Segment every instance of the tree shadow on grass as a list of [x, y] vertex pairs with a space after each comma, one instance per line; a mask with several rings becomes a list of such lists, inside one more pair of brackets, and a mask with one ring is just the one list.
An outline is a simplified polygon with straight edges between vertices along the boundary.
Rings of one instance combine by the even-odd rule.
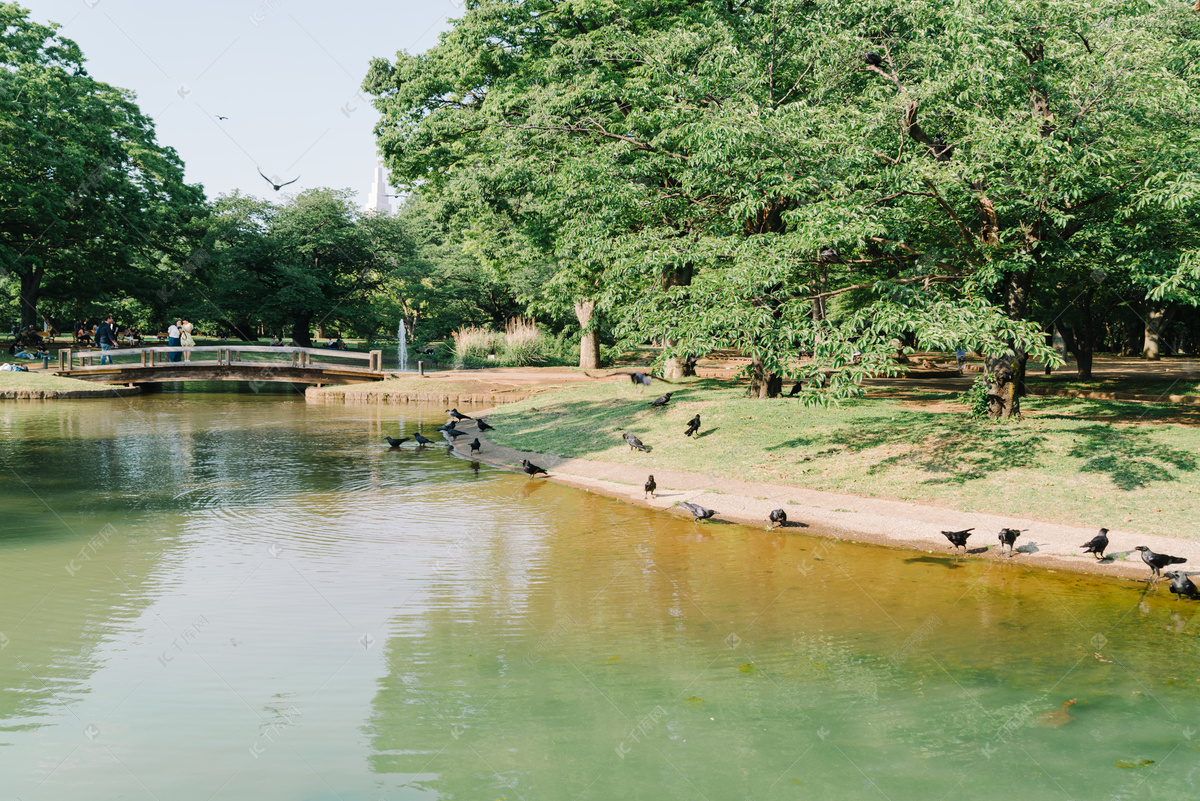
[[1067, 455], [1085, 460], [1079, 472], [1106, 474], [1119, 489], [1128, 491], [1145, 487], [1154, 482], [1178, 480], [1172, 470], [1194, 472], [1197, 468], [1197, 460], [1190, 452], [1151, 440], [1150, 432], [1134, 427], [1118, 428], [1105, 424], [1097, 424], [1073, 431], [1078, 438]]
[[1033, 467], [1042, 463], [1047, 437], [1027, 428], [1000, 426], [986, 426], [974, 420], [944, 414], [907, 412], [902, 429], [891, 421], [875, 421], [841, 429], [830, 439], [841, 443], [850, 452], [860, 452], [887, 445], [911, 445], [902, 453], [886, 457], [867, 468], [868, 475], [875, 475], [897, 468], [917, 469], [934, 475], [920, 483], [927, 484], [959, 484], [986, 477], [990, 474], [1022, 467]]
[[1038, 420], [1088, 420], [1133, 423], [1167, 423], [1191, 426], [1200, 426], [1200, 405], [1164, 403], [1148, 403], [1039, 396], [1024, 398], [1023, 404]]

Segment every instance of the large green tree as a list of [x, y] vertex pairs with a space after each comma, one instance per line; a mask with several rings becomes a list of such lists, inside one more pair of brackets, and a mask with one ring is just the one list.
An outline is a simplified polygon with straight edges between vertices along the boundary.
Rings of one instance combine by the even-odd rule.
[[157, 274], [165, 260], [183, 261], [190, 250], [188, 224], [202, 209], [203, 195], [200, 188], [183, 183], [183, 166], [173, 150], [156, 143], [153, 123], [138, 109], [131, 93], [91, 78], [83, 65], [83, 56], [75, 43], [56, 34], [57, 26], [33, 23], [27, 10], [14, 3], [0, 3], [0, 147], [6, 155], [0, 170], [0, 266], [16, 285], [23, 325], [37, 322], [39, 300], [48, 288], [61, 298], [67, 293], [111, 292], [126, 287], [140, 294], [152, 294], [156, 280], [145, 273]]
[[[664, 335], [668, 358], [733, 346], [751, 355], [754, 394], [772, 396], [785, 376], [808, 376], [821, 394], [849, 392], [864, 374], [895, 372], [897, 340], [941, 349], [965, 344], [990, 356], [998, 414], [1016, 414], [1026, 358], [1053, 359], [1042, 332], [1067, 284], [1084, 289], [1109, 273], [1152, 293], [1195, 246], [1197, 144], [1194, 51], [1200, 23], [1179, 4], [1010, 0], [956, 4], [886, 0], [844, 6], [794, 0], [654, 3], [481, 0], [427, 54], [373, 62], [366, 84], [384, 114], [378, 138], [394, 172], [476, 217], [484, 206], [563, 266], [560, 283], [617, 318], [630, 340]], [[797, 362], [797, 349], [814, 354], [812, 362]]]

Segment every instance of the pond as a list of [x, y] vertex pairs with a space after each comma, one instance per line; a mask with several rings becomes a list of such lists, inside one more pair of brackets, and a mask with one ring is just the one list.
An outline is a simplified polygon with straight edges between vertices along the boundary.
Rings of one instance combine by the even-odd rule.
[[309, 405], [285, 390], [270, 394], [196, 387], [119, 402], [5, 403], [0, 412], [0, 784], [5, 798], [34, 799], [712, 799], [937, 799], [1180, 798], [1194, 796], [1200, 773], [1200, 605], [1173, 601], [1164, 588], [1026, 568], [1017, 560], [965, 560], [732, 525], [702, 524], [453, 457], [443, 447], [387, 449], [382, 436], [442, 424], [440, 408]]

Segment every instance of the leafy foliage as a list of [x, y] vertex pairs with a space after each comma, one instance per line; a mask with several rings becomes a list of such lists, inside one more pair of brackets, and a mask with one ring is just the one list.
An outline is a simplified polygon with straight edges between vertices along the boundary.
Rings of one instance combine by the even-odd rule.
[[[810, 394], [847, 396], [866, 373], [895, 373], [896, 339], [928, 347], [969, 347], [1022, 366], [1028, 354], [1056, 363], [1041, 329], [1099, 270], [1145, 295], [1179, 274], [1180, 254], [1196, 251], [1197, 147], [1194, 42], [1200, 33], [1197, 17], [1179, 4], [1012, 0], [960, 4], [878, 1], [850, 6], [791, 0], [674, 3], [481, 0], [425, 55], [374, 61], [365, 84], [384, 116], [376, 133], [393, 172], [456, 211], [447, 222], [477, 243], [481, 256], [556, 263], [544, 297], [596, 299], [629, 343], [665, 335], [664, 359], [731, 346], [753, 356], [755, 376], [817, 377]], [[812, 364], [797, 363], [798, 351], [813, 353]]]

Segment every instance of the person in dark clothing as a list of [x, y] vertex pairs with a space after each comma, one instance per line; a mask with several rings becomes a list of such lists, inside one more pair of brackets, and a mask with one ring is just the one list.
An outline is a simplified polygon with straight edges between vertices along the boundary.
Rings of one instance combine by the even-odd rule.
[[116, 346], [116, 335], [113, 321], [113, 317], [109, 314], [98, 327], [95, 336], [95, 342], [106, 355], [102, 355], [100, 365], [112, 364], [112, 357], [105, 353]]
[[[177, 320], [168, 327], [168, 347], [175, 348], [180, 347], [181, 330], [180, 327], [182, 320]], [[171, 352], [168, 356], [169, 362], [176, 362], [181, 361], [182, 355], [180, 352]]]

